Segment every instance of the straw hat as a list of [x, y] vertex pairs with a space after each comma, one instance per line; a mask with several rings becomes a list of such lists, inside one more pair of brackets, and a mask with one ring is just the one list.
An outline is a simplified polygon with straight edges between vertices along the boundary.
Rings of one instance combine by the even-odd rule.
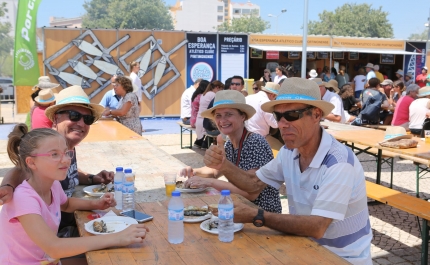
[[101, 117], [104, 110], [104, 107], [98, 104], [91, 103], [88, 96], [84, 91], [81, 86], [74, 85], [64, 89], [60, 91], [56, 98], [56, 104], [47, 108], [45, 111], [45, 115], [52, 121], [54, 121], [54, 117], [56, 112], [62, 108], [68, 106], [77, 106], [86, 108], [92, 111], [92, 115], [95, 116], [95, 122]]
[[246, 120], [252, 117], [257, 111], [251, 106], [247, 104], [245, 98], [242, 93], [234, 90], [224, 90], [216, 93], [214, 101], [213, 107], [202, 112], [201, 116], [205, 118], [213, 119], [213, 111], [220, 108], [231, 108], [238, 109], [241, 111], [246, 113]]
[[321, 78], [312, 78], [314, 79], [310, 79], [318, 85], [318, 86], [322, 86], [326, 87], [326, 82], [323, 82]]
[[315, 78], [319, 75], [318, 74], [315, 69], [311, 69], [310, 73], [309, 71], [309, 75], [311, 78]]
[[407, 134], [405, 128], [400, 126], [390, 126], [386, 128], [384, 139], [382, 142], [394, 141], [402, 139], [410, 139], [412, 138], [412, 134]]
[[277, 84], [273, 82], [267, 82], [265, 86], [263, 86], [261, 90], [272, 94], [278, 95], [280, 86]]
[[398, 69], [396, 73], [397, 74], [402, 75], [400, 76], [404, 76], [404, 71], [400, 69]]
[[367, 66], [366, 64], [365, 68], [369, 68], [373, 69], [374, 67], [375, 66], [371, 63], [367, 63]]
[[407, 76], [411, 78], [413, 78], [413, 74], [409, 72], [410, 73], [407, 73], [405, 77]]
[[418, 97], [422, 97], [430, 95], [430, 86], [426, 86], [419, 89]]
[[42, 76], [38, 78], [38, 84], [34, 86], [33, 86], [32, 90], [36, 90], [37, 88], [44, 89], [52, 89], [58, 87], [60, 84], [53, 83], [51, 82], [49, 77], [47, 76]]
[[38, 95], [34, 100], [40, 105], [48, 105], [56, 101], [56, 94], [53, 93], [52, 89], [43, 89], [45, 90], [41, 90]]
[[285, 80], [280, 88], [279, 93], [276, 99], [272, 101], [264, 103], [261, 107], [263, 111], [267, 112], [272, 113], [276, 105], [288, 103], [301, 103], [313, 106], [320, 108], [323, 112], [324, 117], [331, 113], [334, 108], [334, 105], [328, 102], [321, 99], [321, 95], [319, 87], [315, 80], [316, 79], [310, 80], [299, 78], [293, 77]]
[[385, 79], [382, 83], [379, 84], [383, 85], [393, 85], [393, 81], [389, 79]]
[[133, 88], [133, 93], [136, 93], [139, 89], [139, 87], [135, 84], [130, 76], [125, 76], [126, 78], [130, 80]]
[[333, 88], [337, 94], [340, 90], [338, 87], [338, 82], [336, 80], [332, 79], [330, 80], [328, 81], [330, 82], [323, 82], [325, 83], [325, 87], [328, 88]]

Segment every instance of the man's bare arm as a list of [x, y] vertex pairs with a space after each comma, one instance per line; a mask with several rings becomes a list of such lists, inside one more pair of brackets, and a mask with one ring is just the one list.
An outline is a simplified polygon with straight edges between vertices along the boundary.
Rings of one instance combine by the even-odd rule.
[[5, 177], [4, 177], [2, 182], [0, 185], [0, 197], [0, 205], [7, 203], [12, 199], [14, 190], [9, 186], [2, 186], [8, 184], [14, 187], [15, 188], [25, 180], [27, 176], [25, 172], [21, 170], [16, 167], [14, 167], [6, 173]]

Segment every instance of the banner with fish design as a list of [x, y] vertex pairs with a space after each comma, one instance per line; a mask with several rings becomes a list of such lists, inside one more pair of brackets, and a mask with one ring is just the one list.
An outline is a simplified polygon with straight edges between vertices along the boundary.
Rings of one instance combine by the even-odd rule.
[[191, 86], [197, 79], [201, 78], [210, 82], [217, 78], [217, 34], [187, 34], [188, 43], [187, 46], [187, 74], [188, 72], [187, 81], [187, 87]]
[[38, 83], [39, 73], [40, 75], [37, 53], [36, 26], [37, 11], [41, 0], [20, 0], [18, 4], [15, 35], [14, 60], [14, 86], [32, 86]]
[[407, 41], [406, 44], [406, 51], [421, 53], [420, 55], [405, 55], [404, 64], [404, 72], [405, 74], [410, 73], [412, 74], [412, 80], [414, 80], [415, 82], [416, 77], [421, 74], [422, 66], [423, 68], [426, 64], [426, 46], [425, 42], [415, 42]]

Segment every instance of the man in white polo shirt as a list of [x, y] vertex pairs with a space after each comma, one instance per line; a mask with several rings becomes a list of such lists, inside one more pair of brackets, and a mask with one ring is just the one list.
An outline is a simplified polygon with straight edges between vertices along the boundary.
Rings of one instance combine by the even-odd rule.
[[195, 81], [193, 85], [192, 85], [184, 91], [181, 97], [181, 112], [180, 117], [185, 125], [190, 125], [190, 120], [192, 108], [191, 105], [192, 101], [191, 100], [193, 94], [199, 85], [199, 84], [202, 80], [203, 79], [199, 79], [195, 80]]
[[[336, 122], [345, 123], [346, 119], [342, 100], [338, 94], [339, 90], [337, 86], [337, 81], [335, 80], [331, 80], [328, 82], [324, 82], [319, 78], [315, 78], [311, 80], [318, 84], [320, 91], [322, 100], [329, 102], [335, 106], [331, 113], [326, 116], [325, 119], [329, 121]], [[327, 87], [331, 87], [336, 93], [332, 92], [327, 89]]]
[[281, 149], [276, 158], [255, 172], [242, 170], [226, 160], [223, 146], [211, 146], [207, 151], [204, 158], [206, 166], [216, 169], [237, 187], [251, 194], [258, 194], [268, 185], [278, 188], [285, 182], [290, 214], [274, 214], [239, 203], [235, 203], [234, 222], [251, 223], [258, 227], [265, 226], [289, 234], [310, 237], [320, 244], [353, 264], [372, 264], [370, 248], [372, 237], [368, 211], [364, 172], [362, 166], [350, 148], [340, 143], [320, 126], [320, 120], [331, 113], [334, 105], [321, 99], [318, 85], [314, 81], [298, 78], [288, 78], [283, 83], [276, 99], [262, 105], [262, 110], [275, 115], [285, 146]]

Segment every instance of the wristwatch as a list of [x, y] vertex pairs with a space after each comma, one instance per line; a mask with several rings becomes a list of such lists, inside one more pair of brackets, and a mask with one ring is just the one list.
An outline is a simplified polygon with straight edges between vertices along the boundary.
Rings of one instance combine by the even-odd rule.
[[257, 216], [255, 216], [253, 220], [253, 224], [257, 227], [261, 227], [264, 226], [264, 210], [260, 209], [258, 209], [258, 213]]
[[91, 186], [93, 183], [93, 179], [95, 175], [91, 174], [88, 176], [88, 181]]

